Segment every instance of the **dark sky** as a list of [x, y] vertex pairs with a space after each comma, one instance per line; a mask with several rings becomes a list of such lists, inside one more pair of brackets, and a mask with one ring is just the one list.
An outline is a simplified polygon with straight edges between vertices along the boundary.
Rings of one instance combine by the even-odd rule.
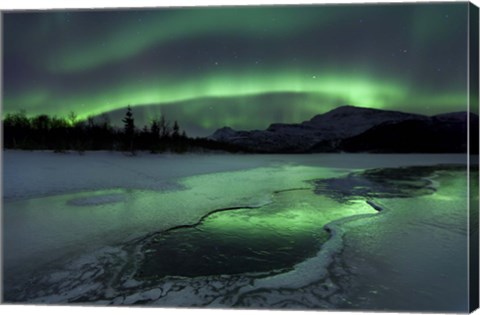
[[468, 3], [411, 4], [282, 6], [254, 7], [222, 7], [146, 10], [12, 12], [4, 14], [3, 114], [25, 109], [28, 115], [46, 114], [64, 116], [73, 110], [82, 118], [116, 110], [123, 113], [127, 105], [132, 105], [140, 124], [163, 113], [170, 119], [177, 119], [189, 133], [203, 135], [225, 125], [240, 129], [264, 128], [273, 122], [299, 122], [343, 104], [430, 114], [467, 110], [467, 21]]

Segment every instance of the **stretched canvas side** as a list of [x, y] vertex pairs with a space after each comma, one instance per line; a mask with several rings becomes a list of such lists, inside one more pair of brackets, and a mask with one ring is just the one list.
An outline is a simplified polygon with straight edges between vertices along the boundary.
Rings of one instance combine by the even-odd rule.
[[[469, 256], [470, 275], [469, 290], [470, 294], [469, 301], [470, 313], [478, 308], [479, 304], [479, 199], [478, 174], [479, 166], [478, 162], [479, 146], [479, 129], [472, 126], [478, 126], [478, 116], [471, 115], [470, 121], [477, 120], [477, 124], [471, 124], [470, 133], [470, 157], [469, 190], [470, 191], [469, 200], [470, 215], [469, 216], [470, 232], [469, 247], [470, 245]], [[479, 109], [479, 13], [479, 9], [474, 4], [470, 4], [469, 9], [469, 104], [470, 108], [469, 113], [474, 112], [478, 113]]]

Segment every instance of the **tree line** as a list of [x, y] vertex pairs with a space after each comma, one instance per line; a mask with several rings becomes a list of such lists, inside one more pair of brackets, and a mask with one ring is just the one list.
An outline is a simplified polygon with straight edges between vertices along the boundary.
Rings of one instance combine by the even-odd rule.
[[55, 116], [51, 117], [44, 114], [29, 118], [25, 111], [7, 114], [3, 120], [3, 137], [4, 148], [9, 149], [36, 150], [52, 150], [56, 152], [64, 152], [72, 150], [82, 152], [93, 150], [112, 150], [129, 152], [133, 154], [137, 151], [148, 151], [152, 153], [172, 152], [181, 153], [192, 151], [217, 150], [236, 152], [241, 150], [231, 145], [203, 138], [189, 138], [176, 120], [172, 123], [163, 116], [151, 120], [149, 124], [140, 129], [136, 126], [132, 109], [129, 105], [123, 120], [123, 129], [112, 126], [109, 116], [105, 114], [96, 118], [90, 117], [84, 120], [79, 120], [73, 111], [65, 118]]

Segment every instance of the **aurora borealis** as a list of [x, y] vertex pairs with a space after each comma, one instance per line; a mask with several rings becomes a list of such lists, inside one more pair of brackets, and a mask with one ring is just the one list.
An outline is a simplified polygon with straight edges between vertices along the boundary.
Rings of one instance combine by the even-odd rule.
[[467, 110], [467, 28], [468, 2], [439, 4], [271, 6], [172, 8], [115, 10], [5, 12], [3, 16], [3, 114], [25, 109], [28, 115], [46, 114], [64, 116], [74, 110], [82, 120], [90, 115], [111, 114], [112, 123], [118, 125], [127, 105], [132, 105], [138, 127], [161, 114], [179, 121], [190, 135], [206, 135], [225, 125], [238, 129], [266, 128], [272, 122], [299, 122], [343, 104], [430, 114]]

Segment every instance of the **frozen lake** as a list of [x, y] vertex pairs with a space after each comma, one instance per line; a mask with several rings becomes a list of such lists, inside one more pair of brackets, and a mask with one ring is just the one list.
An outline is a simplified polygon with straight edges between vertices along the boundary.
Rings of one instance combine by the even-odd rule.
[[134, 157], [108, 152], [89, 152], [84, 155], [5, 151], [3, 157], [3, 254], [5, 300], [10, 302], [127, 304], [144, 303], [170, 306], [332, 308], [415, 310], [465, 311], [467, 306], [467, 176], [465, 155], [412, 155], [326, 154], [302, 155], [161, 155], [140, 154]]

